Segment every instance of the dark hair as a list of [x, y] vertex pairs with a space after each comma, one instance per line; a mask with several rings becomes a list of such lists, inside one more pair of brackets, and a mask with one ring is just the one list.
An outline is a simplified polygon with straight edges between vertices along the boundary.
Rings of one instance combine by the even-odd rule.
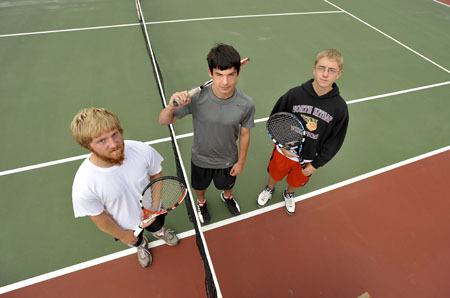
[[234, 67], [239, 74], [240, 69], [240, 62], [241, 58], [239, 52], [235, 48], [230, 45], [223, 44], [218, 42], [210, 51], [207, 56], [208, 67], [211, 72], [216, 68], [220, 70], [225, 70]]

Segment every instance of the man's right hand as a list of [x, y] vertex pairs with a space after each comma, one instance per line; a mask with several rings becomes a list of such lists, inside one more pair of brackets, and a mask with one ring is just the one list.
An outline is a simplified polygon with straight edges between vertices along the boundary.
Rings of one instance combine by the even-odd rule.
[[191, 101], [190, 97], [188, 96], [188, 92], [186, 91], [182, 91], [180, 92], [175, 92], [170, 98], [170, 102], [173, 103], [174, 101], [178, 104], [176, 107], [184, 106], [190, 103]]
[[131, 245], [131, 246], [135, 245], [138, 240], [138, 238], [134, 236], [134, 231], [132, 230], [125, 230], [122, 235], [119, 239], [121, 242], [127, 245]]

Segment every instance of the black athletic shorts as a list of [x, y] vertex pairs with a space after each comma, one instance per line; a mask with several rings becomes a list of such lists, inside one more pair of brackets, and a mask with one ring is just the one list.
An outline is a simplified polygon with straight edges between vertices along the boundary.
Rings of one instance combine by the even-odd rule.
[[223, 169], [216, 169], [204, 168], [196, 166], [195, 164], [191, 162], [191, 186], [196, 190], [203, 190], [207, 189], [213, 180], [216, 188], [220, 190], [227, 190], [233, 188], [236, 180], [236, 176], [231, 176], [230, 173], [231, 167]]

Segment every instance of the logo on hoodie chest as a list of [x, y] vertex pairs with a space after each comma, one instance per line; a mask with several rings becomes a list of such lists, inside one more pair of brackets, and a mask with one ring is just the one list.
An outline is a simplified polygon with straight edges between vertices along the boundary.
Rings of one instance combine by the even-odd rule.
[[310, 131], [312, 132], [316, 130], [317, 128], [317, 119], [313, 118], [314, 117], [307, 116], [302, 114], [301, 116], [305, 123], [305, 127]]
[[[294, 105], [292, 108], [292, 112], [302, 114], [302, 117], [308, 125], [309, 122], [312, 128], [311, 131], [316, 129], [317, 127], [317, 118], [321, 119], [327, 123], [329, 123], [333, 120], [333, 116], [328, 113], [320, 108], [309, 105]], [[304, 115], [306, 114], [308, 115], [315, 116], [313, 117], [309, 117]]]

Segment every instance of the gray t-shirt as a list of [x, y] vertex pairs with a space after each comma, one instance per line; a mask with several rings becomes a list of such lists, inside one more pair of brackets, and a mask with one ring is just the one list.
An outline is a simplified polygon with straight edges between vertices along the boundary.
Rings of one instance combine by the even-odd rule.
[[248, 96], [238, 89], [233, 96], [225, 100], [217, 98], [212, 92], [211, 85], [193, 97], [191, 103], [177, 110], [174, 114], [178, 119], [192, 113], [194, 132], [194, 140], [192, 150], [192, 162], [199, 167], [208, 168], [221, 169], [230, 167], [238, 160], [238, 151], [237, 142], [241, 126], [242, 127], [250, 128], [254, 127], [254, 118], [255, 108], [254, 101]]

